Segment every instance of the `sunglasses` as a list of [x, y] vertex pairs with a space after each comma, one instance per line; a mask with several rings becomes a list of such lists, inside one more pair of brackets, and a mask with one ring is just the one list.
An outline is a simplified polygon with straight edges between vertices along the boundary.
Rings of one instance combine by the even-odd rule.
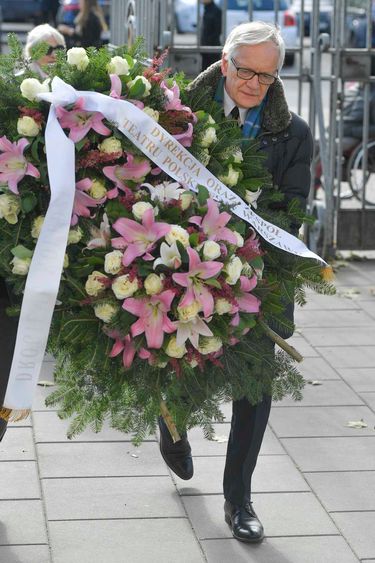
[[50, 56], [51, 55], [55, 53], [56, 51], [65, 50], [65, 47], [62, 45], [58, 45], [56, 46], [50, 46], [47, 51], [46, 55]]

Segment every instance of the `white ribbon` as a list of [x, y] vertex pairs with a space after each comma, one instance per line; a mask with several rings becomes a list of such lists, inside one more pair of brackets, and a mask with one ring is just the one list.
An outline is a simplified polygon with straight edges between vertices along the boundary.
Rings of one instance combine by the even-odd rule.
[[43, 359], [60, 280], [71, 217], [75, 190], [75, 159], [74, 144], [65, 135], [56, 117], [55, 107], [75, 103], [79, 97], [84, 99], [84, 108], [89, 111], [99, 111], [110, 121], [146, 156], [171, 177], [193, 191], [197, 191], [199, 185], [205, 186], [213, 198], [232, 207], [232, 212], [253, 226], [264, 239], [278, 248], [296, 255], [317, 259], [324, 263], [322, 259], [307, 248], [302, 241], [258, 216], [247, 204], [214, 176], [173, 137], [144, 112], [129, 102], [90, 91], [77, 91], [56, 76], [52, 82], [52, 93], [39, 94], [39, 98], [52, 103], [45, 134], [51, 197], [50, 203], [34, 253], [25, 288], [14, 355], [4, 405], [8, 409], [29, 409]]

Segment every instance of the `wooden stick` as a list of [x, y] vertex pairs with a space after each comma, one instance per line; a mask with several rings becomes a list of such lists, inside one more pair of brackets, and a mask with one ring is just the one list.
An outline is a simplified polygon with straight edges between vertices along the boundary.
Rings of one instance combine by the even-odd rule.
[[294, 359], [298, 362], [302, 362], [304, 358], [297, 350], [286, 342], [286, 340], [281, 337], [274, 331], [263, 321], [259, 319], [258, 322], [263, 329], [267, 336], [268, 336], [281, 348], [286, 352]]
[[178, 432], [171, 415], [164, 400], [161, 400], [160, 404], [160, 408], [161, 414], [164, 420], [171, 435], [173, 442], [175, 443], [181, 440], [181, 438]]

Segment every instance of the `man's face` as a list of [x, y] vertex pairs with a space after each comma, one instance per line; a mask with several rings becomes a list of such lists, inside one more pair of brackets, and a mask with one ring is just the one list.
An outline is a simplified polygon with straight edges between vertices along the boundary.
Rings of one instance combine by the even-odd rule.
[[[226, 77], [225, 86], [227, 92], [238, 107], [249, 108], [259, 105], [267, 93], [269, 86], [260, 83], [257, 74], [249, 80], [245, 80], [238, 77], [236, 68], [229, 58], [226, 61], [223, 54], [221, 65], [222, 74]], [[236, 49], [232, 58], [234, 59], [237, 67], [250, 69], [256, 72], [276, 75], [278, 67], [279, 53], [277, 46], [272, 42], [268, 41], [257, 45], [242, 45]]]

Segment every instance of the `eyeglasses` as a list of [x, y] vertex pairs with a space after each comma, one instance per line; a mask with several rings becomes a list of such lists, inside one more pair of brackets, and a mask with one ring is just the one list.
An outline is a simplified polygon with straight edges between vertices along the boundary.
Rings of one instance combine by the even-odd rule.
[[50, 46], [45, 54], [49, 56], [53, 54], [57, 51], [62, 50], [63, 50], [66, 48], [62, 45], [59, 45], [55, 46]]
[[263, 85], [270, 85], [274, 83], [277, 77], [277, 76], [271, 74], [265, 73], [259, 73], [252, 70], [248, 68], [238, 67], [234, 59], [231, 57], [231, 61], [237, 72], [237, 76], [241, 79], [246, 80], [251, 80], [254, 76], [258, 76], [259, 83]]

